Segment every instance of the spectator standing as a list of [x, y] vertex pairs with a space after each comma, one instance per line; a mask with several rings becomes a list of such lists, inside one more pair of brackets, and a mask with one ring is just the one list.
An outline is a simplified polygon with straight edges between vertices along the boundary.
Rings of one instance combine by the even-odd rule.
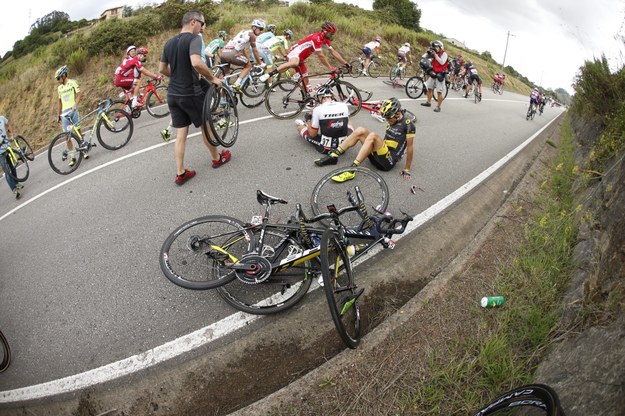
[[24, 186], [20, 184], [7, 172], [11, 171], [14, 176], [16, 174], [14, 166], [9, 166], [7, 162], [7, 149], [10, 145], [10, 142], [13, 138], [13, 130], [11, 125], [6, 117], [0, 114], [0, 167], [1, 167], [8, 185], [14, 195], [15, 199], [19, 199], [21, 196], [20, 191]]
[[431, 47], [427, 52], [432, 59], [432, 71], [428, 79], [425, 83], [427, 88], [427, 102], [420, 104], [427, 107], [431, 107], [431, 102], [433, 98], [433, 91], [436, 87], [437, 95], [437, 105], [434, 111], [436, 112], [440, 112], [443, 99], [443, 93], [448, 66], [448, 57], [444, 49], [443, 43], [439, 40], [436, 40], [431, 43]]

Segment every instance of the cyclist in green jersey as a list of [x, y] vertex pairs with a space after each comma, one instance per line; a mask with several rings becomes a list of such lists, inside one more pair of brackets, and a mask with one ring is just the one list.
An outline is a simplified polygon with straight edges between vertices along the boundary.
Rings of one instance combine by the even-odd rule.
[[[62, 122], [63, 131], [67, 131], [71, 125], [77, 125], [80, 118], [79, 112], [77, 107], [81, 98], [81, 94], [78, 82], [68, 78], [69, 69], [65, 64], [55, 72], [55, 78], [60, 84], [57, 89], [59, 99], [58, 102], [57, 123]], [[74, 148], [70, 140], [67, 144], [68, 152]], [[71, 158], [68, 165], [72, 167], [75, 163], [75, 158]], [[82, 154], [86, 160], [89, 156], [86, 151]]]
[[218, 32], [218, 37], [214, 39], [209, 42], [205, 49], [205, 55], [207, 59], [207, 65], [212, 68], [216, 63], [216, 57], [221, 58], [221, 51], [225, 45], [225, 41], [227, 37], [227, 32], [222, 30]]

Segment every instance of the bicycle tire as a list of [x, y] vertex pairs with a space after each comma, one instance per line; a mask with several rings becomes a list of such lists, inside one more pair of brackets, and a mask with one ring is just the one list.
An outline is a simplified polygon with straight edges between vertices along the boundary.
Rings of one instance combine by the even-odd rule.
[[26, 158], [30, 161], [34, 161], [35, 157], [34, 151], [28, 142], [23, 136], [19, 135], [17, 135], [16, 137], [15, 135], [15, 140], [18, 144], [19, 148], [22, 149], [23, 152]]
[[160, 250], [159, 263], [162, 271], [171, 282], [183, 288], [194, 290], [204, 290], [217, 288], [236, 279], [235, 271], [227, 267], [227, 263], [233, 260], [218, 250], [213, 249], [212, 246], [217, 246], [238, 258], [252, 251], [254, 244], [253, 234], [246, 228], [244, 223], [234, 218], [225, 216], [206, 216], [186, 222], [173, 231], [164, 242]]
[[[83, 153], [77, 150], [82, 145], [82, 141], [73, 133], [63, 132], [53, 138], [48, 148], [48, 161], [53, 171], [61, 175], [66, 175], [75, 171], [79, 166], [83, 158]], [[67, 141], [71, 143], [72, 150], [67, 149]], [[76, 160], [72, 167], [69, 164], [72, 158]]]
[[365, 102], [371, 99], [373, 93], [371, 90], [367, 90], [360, 88], [359, 89], [360, 94], [362, 99], [364, 103]]
[[395, 66], [391, 68], [389, 75], [389, 78], [391, 82], [393, 82], [397, 79], [398, 75], [398, 65], [396, 64]]
[[352, 84], [345, 81], [341, 81], [337, 79], [333, 87], [332, 88], [335, 93], [335, 100], [343, 102], [347, 104], [349, 112], [350, 117], [355, 116], [360, 110], [362, 106], [362, 98], [359, 89]]
[[[202, 112], [202, 124], [201, 126], [204, 136], [211, 145], [215, 147], [219, 146], [220, 144], [214, 136], [212, 132], [211, 124], [213, 119], [212, 114], [212, 108], [218, 104], [213, 103], [215, 97], [211, 91], [215, 90], [218, 87], [211, 85], [209, 89], [206, 93], [204, 98]], [[228, 88], [223, 87], [219, 91], [220, 94]]]
[[[292, 307], [300, 301], [307, 293], [311, 284], [314, 271], [310, 263], [319, 260], [313, 259], [276, 273], [272, 273], [268, 278], [257, 284], [250, 284], [237, 279], [217, 288], [219, 295], [230, 305], [236, 309], [251, 314], [263, 315], [277, 313]], [[263, 242], [263, 251], [262, 255], [268, 259], [270, 263], [276, 264], [290, 256], [301, 254], [305, 249], [300, 243], [283, 232], [273, 229], [266, 229]]]
[[237, 101], [233, 93], [227, 87], [210, 88], [205, 97], [205, 104], [210, 108], [210, 112], [208, 122], [212, 136], [216, 142], [224, 147], [230, 147], [234, 145], [238, 137], [239, 125], [237, 105]]
[[243, 86], [243, 94], [240, 94], [240, 100], [243, 105], [248, 108], [254, 108], [260, 105], [264, 102], [266, 93], [268, 86], [268, 82], [262, 82], [259, 80], [259, 76], [251, 75], [250, 76]]
[[345, 247], [332, 229], [326, 229], [321, 238], [321, 254], [320, 258], [323, 287], [333, 321], [341, 339], [346, 346], [352, 349], [356, 348], [360, 340], [360, 312], [358, 302], [358, 291], [353, 279], [351, 263]]
[[0, 332], [0, 373], [6, 371], [10, 364], [11, 360], [11, 351], [7, 340], [1, 330]]
[[420, 77], [416, 76], [408, 79], [405, 86], [405, 91], [408, 97], [412, 99], [417, 99], [423, 95], [425, 87], [423, 79]]
[[474, 413], [474, 416], [485, 416], [499, 414], [513, 415], [520, 414], [527, 415], [528, 408], [542, 409], [540, 413], [549, 416], [564, 416], [564, 412], [561, 406], [559, 398], [556, 392], [549, 386], [542, 384], [531, 384], [516, 388], [498, 396], [489, 403]]
[[96, 137], [101, 146], [108, 150], [117, 150], [125, 146], [132, 137], [134, 129], [134, 124], [131, 116], [126, 112], [121, 109], [110, 108], [103, 113], [98, 122], [96, 129]]
[[154, 91], [150, 91], [146, 97], [145, 101], [145, 105], [147, 110], [150, 115], [156, 118], [162, 118], [168, 116], [170, 112], [167, 100], [167, 87], [162, 85], [157, 86]]
[[362, 64], [360, 60], [361, 59], [355, 59], [350, 62], [350, 63], [352, 70], [350, 74], [353, 78], [358, 78], [362, 73]]
[[290, 119], [294, 118], [301, 113], [305, 105], [306, 95], [303, 89], [303, 84], [290, 80], [281, 80], [268, 88], [265, 98], [265, 106], [268, 112], [274, 117], [280, 119]]
[[[365, 206], [369, 213], [369, 208], [375, 207], [379, 210], [384, 211], [387, 209], [390, 198], [388, 186], [382, 177], [376, 172], [364, 167], [361, 166], [357, 167], [344, 167], [336, 169], [326, 174], [318, 181], [313, 190], [310, 202], [314, 216], [327, 212], [327, 206], [332, 204], [339, 208], [349, 206], [350, 202], [347, 197], [347, 191], [354, 192], [354, 187], [358, 185], [364, 199]], [[340, 218], [341, 222], [346, 228], [358, 230], [362, 228], [363, 224], [362, 214], [358, 211], [343, 213]], [[352, 171], [356, 173], [355, 179], [341, 183], [333, 182], [332, 177], [340, 174], [346, 171]], [[330, 225], [328, 220], [321, 221], [326, 226]]]
[[[14, 150], [12, 154], [7, 151], [3, 157], [6, 157], [7, 166], [9, 166], [9, 171], [4, 173], [13, 178], [17, 182], [23, 182], [27, 180], [29, 176], [30, 168], [29, 170], [28, 160], [26, 157]], [[11, 155], [15, 156], [15, 161], [11, 160]]]
[[381, 70], [380, 66], [375, 60], [371, 60], [367, 71], [368, 75], [372, 78], [378, 78], [381, 72]]

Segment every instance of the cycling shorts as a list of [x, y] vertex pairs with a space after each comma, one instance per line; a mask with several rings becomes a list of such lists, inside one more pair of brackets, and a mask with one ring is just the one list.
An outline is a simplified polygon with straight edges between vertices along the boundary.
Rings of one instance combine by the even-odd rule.
[[115, 76], [114, 85], [118, 87], [120, 87], [124, 89], [129, 90], [135, 87], [140, 77], [139, 78], [129, 77], [125, 77], [120, 74]]
[[241, 51], [237, 51], [234, 49], [223, 49], [220, 60], [221, 63], [226, 63], [237, 66], [247, 66], [250, 62], [248, 58]]
[[378, 169], [384, 171], [390, 171], [395, 165], [399, 159], [395, 153], [388, 148], [386, 141], [385, 141], [382, 147], [378, 150], [371, 153], [368, 157], [369, 161]]
[[477, 81], [478, 85], [481, 85], [482, 83], [482, 81], [479, 75], [475, 74], [471, 74], [469, 78], [469, 83], [473, 84], [473, 81]]
[[401, 53], [398, 53], [397, 55], [398, 61], [403, 63], [407, 63], [407, 59], [405, 54]]
[[366, 47], [364, 47], [363, 49], [362, 47], [362, 52], [363, 52], [366, 58], [370, 59], [372, 56], [372, 52], [370, 48]]

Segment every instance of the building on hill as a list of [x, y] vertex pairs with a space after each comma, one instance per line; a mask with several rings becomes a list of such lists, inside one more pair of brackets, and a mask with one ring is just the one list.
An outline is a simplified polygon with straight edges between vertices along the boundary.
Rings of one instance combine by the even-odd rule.
[[444, 41], [445, 42], [449, 44], [451, 44], [457, 47], [463, 48], [464, 49], [468, 49], [464, 43], [456, 39], [452, 38], [445, 38]]
[[118, 6], [120, 7], [116, 7], [108, 9], [101, 13], [100, 18], [101, 21], [111, 19], [123, 18], [123, 16], [124, 6]]

